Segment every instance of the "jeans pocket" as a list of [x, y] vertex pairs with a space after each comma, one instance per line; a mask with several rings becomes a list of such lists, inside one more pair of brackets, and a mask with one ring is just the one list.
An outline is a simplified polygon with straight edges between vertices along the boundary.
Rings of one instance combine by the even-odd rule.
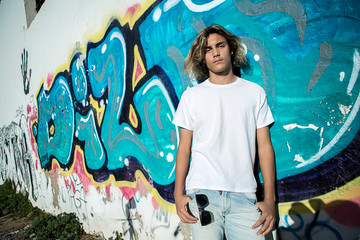
[[257, 209], [259, 208], [254, 204], [257, 202], [256, 195], [255, 193], [250, 193], [244, 192], [243, 194], [248, 203], [253, 206]]
[[190, 197], [192, 200], [188, 203], [187, 208], [188, 208], [188, 212], [193, 216], [197, 217], [197, 219], [199, 215], [198, 211], [198, 207], [196, 201], [195, 195], [200, 191], [196, 189], [192, 189], [194, 190], [188, 190], [186, 191], [186, 195]]
[[192, 199], [193, 201], [195, 197], [195, 192], [191, 191], [186, 191], [186, 195]]

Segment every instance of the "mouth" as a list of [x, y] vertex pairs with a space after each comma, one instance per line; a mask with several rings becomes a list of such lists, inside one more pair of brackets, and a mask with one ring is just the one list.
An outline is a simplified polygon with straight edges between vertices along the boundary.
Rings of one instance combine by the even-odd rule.
[[213, 62], [214, 64], [219, 63], [223, 60], [221, 59], [217, 59], [219, 60], [216, 60]]

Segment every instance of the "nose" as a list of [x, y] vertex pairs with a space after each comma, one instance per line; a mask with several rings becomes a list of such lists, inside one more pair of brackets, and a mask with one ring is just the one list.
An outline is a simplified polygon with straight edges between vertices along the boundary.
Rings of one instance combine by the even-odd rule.
[[213, 55], [214, 58], [220, 56], [220, 53], [216, 50], [214, 50]]

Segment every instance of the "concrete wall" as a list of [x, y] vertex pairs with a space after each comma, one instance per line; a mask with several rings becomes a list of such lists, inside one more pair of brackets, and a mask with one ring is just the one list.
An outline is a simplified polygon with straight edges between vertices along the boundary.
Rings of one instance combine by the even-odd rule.
[[242, 38], [252, 65], [252, 71], [243, 77], [259, 84], [265, 88], [276, 122], [271, 131], [276, 157], [279, 210], [279, 228], [275, 235], [279, 239], [358, 239], [360, 235], [360, 134], [360, 86], [358, 76], [360, 65], [360, 6], [357, 0], [345, 1], [296, 0], [238, 1], [193, 1], [189, 0], [147, 1], [47, 0], [28, 28], [23, 0], [2, 0], [0, 4], [0, 50], [1, 54], [0, 75], [0, 130], [0, 183], [10, 178], [21, 191], [28, 193], [33, 204], [51, 213], [76, 212], [88, 232], [101, 232], [107, 239], [116, 231], [123, 232], [126, 239], [190, 239], [190, 227], [181, 223], [176, 215], [173, 196], [174, 180], [174, 168], [179, 131], [170, 123], [183, 90], [195, 84], [191, 77], [183, 73], [183, 61], [194, 38], [201, 29], [214, 23], [221, 24]]

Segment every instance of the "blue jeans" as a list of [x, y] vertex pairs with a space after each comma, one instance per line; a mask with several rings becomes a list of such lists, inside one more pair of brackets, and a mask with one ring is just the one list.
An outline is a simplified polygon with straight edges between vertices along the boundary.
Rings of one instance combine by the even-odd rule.
[[265, 238], [256, 234], [261, 227], [261, 226], [256, 229], [252, 229], [252, 227], [261, 215], [259, 208], [255, 205], [256, 199], [255, 193], [240, 193], [210, 190], [196, 189], [198, 190], [190, 190], [186, 193], [192, 200], [189, 204], [189, 208], [192, 214], [199, 219], [200, 219], [199, 208], [196, 198], [196, 195], [206, 195], [205, 199], [207, 199], [209, 204], [204, 207], [200, 206], [201, 211], [206, 211], [207, 219], [209, 216], [209, 211], [211, 215], [211, 223], [204, 226], [201, 225], [200, 220], [195, 224], [190, 224], [193, 240], [222, 240], [223, 239], [224, 232], [227, 240], [250, 239], [262, 240]]

